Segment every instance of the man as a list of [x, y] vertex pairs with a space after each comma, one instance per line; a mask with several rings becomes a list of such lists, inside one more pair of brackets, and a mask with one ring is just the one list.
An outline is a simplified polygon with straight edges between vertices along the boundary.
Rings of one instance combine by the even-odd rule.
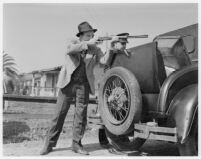
[[46, 137], [45, 144], [40, 154], [43, 155], [47, 154], [52, 151], [53, 147], [55, 147], [63, 126], [66, 115], [70, 107], [70, 103], [72, 102], [73, 98], [75, 98], [75, 110], [73, 128], [73, 133], [72, 150], [76, 153], [87, 155], [89, 154], [85, 149], [84, 151], [81, 141], [83, 137], [87, 120], [87, 107], [89, 99], [89, 93], [93, 94], [95, 93], [94, 82], [94, 77], [93, 72], [94, 66], [98, 63], [102, 64], [106, 64], [108, 59], [109, 59], [110, 53], [109, 51], [104, 55], [101, 50], [101, 49], [96, 46], [98, 44], [97, 40], [93, 38], [95, 33], [98, 29], [93, 29], [91, 25], [87, 22], [82, 22], [78, 27], [79, 33], [76, 35], [79, 39], [71, 41], [67, 48], [65, 59], [65, 63], [62, 68], [59, 75], [58, 84], [57, 84], [60, 89], [57, 100], [56, 111], [49, 130]]
[[[111, 49], [110, 52], [111, 56], [109, 58], [107, 62], [107, 65], [105, 65], [104, 71], [106, 71], [111, 68], [112, 65], [114, 61], [117, 54], [118, 52], [118, 54], [122, 54], [122, 53], [127, 55], [128, 56], [129, 56], [129, 52], [126, 50], [126, 46], [128, 42], [127, 38], [129, 35], [129, 33], [120, 33], [122, 34], [117, 34], [113, 39], [111, 43], [111, 47], [115, 49]], [[107, 148], [109, 147], [109, 142], [107, 138], [107, 136], [105, 132], [105, 129], [99, 129], [99, 141], [102, 147]], [[117, 153], [115, 154], [119, 154], [120, 153], [113, 149], [112, 148], [112, 152]], [[95, 115], [98, 117], [101, 115], [98, 113]], [[112, 145], [115, 145], [115, 141], [112, 141]]]
[[128, 42], [127, 38], [129, 35], [129, 33], [120, 33], [122, 34], [118, 34], [114, 37], [113, 38], [111, 44], [111, 48], [112, 48], [114, 49], [110, 49], [110, 53], [111, 55], [108, 60], [107, 63], [107, 65], [105, 67], [105, 71], [110, 68], [116, 56], [116, 53], [120, 53], [118, 54], [122, 53], [127, 54], [125, 55], [129, 56], [129, 54], [127, 50], [126, 51], [126, 46]]

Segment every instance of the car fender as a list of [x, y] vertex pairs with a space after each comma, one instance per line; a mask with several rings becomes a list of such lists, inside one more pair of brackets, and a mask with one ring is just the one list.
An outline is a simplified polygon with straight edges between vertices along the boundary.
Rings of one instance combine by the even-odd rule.
[[167, 114], [168, 118], [167, 119], [167, 126], [171, 127], [175, 127], [177, 128], [177, 132], [178, 142], [182, 144], [183, 143], [184, 143], [189, 134], [190, 131], [194, 121], [194, 119], [197, 120], [195, 117], [198, 110], [198, 84], [193, 84], [184, 88], [175, 95], [177, 96], [174, 97], [166, 114]]
[[161, 114], [161, 115], [165, 115], [169, 107], [171, 102], [177, 93], [187, 86], [198, 83], [198, 65], [196, 64], [192, 64], [194, 65], [187, 66], [183, 68], [172, 73], [164, 82], [161, 88], [158, 100], [157, 108], [157, 112]]

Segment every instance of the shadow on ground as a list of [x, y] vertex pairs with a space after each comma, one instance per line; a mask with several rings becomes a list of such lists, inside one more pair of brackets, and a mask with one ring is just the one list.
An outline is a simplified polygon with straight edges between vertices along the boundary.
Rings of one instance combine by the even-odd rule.
[[[179, 154], [176, 145], [171, 144], [167, 143], [164, 144], [164, 142], [160, 143], [161, 142], [154, 143], [154, 145], [151, 144], [151, 142], [149, 142], [143, 146], [139, 151], [118, 151], [116, 150], [110, 145], [109, 144], [107, 148], [100, 147], [102, 146], [99, 143], [87, 144], [84, 145], [84, 149], [88, 151], [90, 153], [101, 150], [106, 149], [104, 150], [108, 150], [108, 152], [114, 154], [114, 155], [129, 156], [179, 156]], [[57, 148], [53, 149], [53, 153], [56, 152], [67, 151], [72, 150], [72, 147], [69, 147], [65, 148]]]
[[[95, 143], [93, 144], [87, 144], [83, 145], [85, 150], [88, 150], [86, 151], [91, 152], [101, 150], [103, 149], [100, 145], [99, 143]], [[66, 148], [55, 148], [53, 151], [53, 152], [58, 151], [56, 152], [61, 151], [72, 150], [72, 147], [68, 147]]]
[[[141, 155], [143, 156], [147, 156], [146, 154], [148, 154], [148, 156], [175, 156], [179, 156], [179, 151], [178, 153], [177, 145], [173, 143], [169, 143], [165, 141], [161, 141], [147, 140], [144, 145], [140, 148]], [[128, 154], [131, 156], [134, 154]]]
[[28, 125], [27, 126], [26, 122], [13, 121], [9, 121], [7, 122], [3, 122], [3, 144], [12, 143], [17, 143], [21, 142], [25, 140], [30, 140], [30, 138], [25, 135], [25, 133], [30, 131], [30, 129]]

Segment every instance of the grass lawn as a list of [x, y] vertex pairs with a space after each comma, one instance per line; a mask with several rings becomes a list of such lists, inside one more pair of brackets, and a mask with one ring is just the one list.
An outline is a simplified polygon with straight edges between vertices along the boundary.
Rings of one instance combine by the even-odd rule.
[[[9, 106], [7, 110], [3, 112], [3, 144], [13, 143], [17, 143], [25, 141], [43, 140], [46, 134], [52, 118], [54, 113], [56, 104], [44, 103], [22, 102], [9, 101]], [[74, 113], [74, 105], [72, 105], [67, 115], [60, 138], [63, 138], [70, 137], [72, 134], [73, 119]], [[91, 105], [91, 103], [88, 107], [88, 114], [89, 114], [94, 110], [96, 109], [96, 105]], [[87, 131], [91, 128], [89, 128], [88, 126], [86, 130], [86, 136], [89, 131]]]
[[[9, 104], [10, 106], [7, 111], [3, 115], [3, 152], [4, 156], [38, 156], [41, 149], [43, 145], [43, 140], [49, 127], [52, 116], [55, 108], [55, 104], [42, 104], [38, 103], [16, 102], [10, 102]], [[62, 133], [61, 134], [57, 146], [53, 152], [48, 155], [52, 156], [73, 156], [78, 155], [71, 151], [72, 127], [73, 116], [74, 110], [74, 105], [70, 109], [66, 118]], [[139, 152], [129, 155], [134, 156], [178, 156], [178, 152], [177, 148], [175, 144], [171, 144], [167, 142], [161, 142], [152, 140], [148, 140], [143, 146]], [[108, 156], [115, 155], [110, 153], [107, 149], [103, 149], [99, 144], [98, 137], [98, 130], [92, 129], [96, 131], [92, 131], [90, 127], [87, 127], [83, 141], [84, 146], [88, 152], [89, 151], [92, 156]], [[96, 107], [93, 105], [89, 105], [88, 110], [89, 115]]]

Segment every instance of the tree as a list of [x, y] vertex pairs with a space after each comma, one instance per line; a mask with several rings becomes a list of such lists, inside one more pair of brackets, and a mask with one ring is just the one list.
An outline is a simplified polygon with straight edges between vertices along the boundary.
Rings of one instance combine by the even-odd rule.
[[17, 70], [15, 61], [12, 57], [7, 54], [3, 52], [3, 87], [4, 93], [12, 93], [14, 90], [16, 81], [18, 80], [18, 70]]

